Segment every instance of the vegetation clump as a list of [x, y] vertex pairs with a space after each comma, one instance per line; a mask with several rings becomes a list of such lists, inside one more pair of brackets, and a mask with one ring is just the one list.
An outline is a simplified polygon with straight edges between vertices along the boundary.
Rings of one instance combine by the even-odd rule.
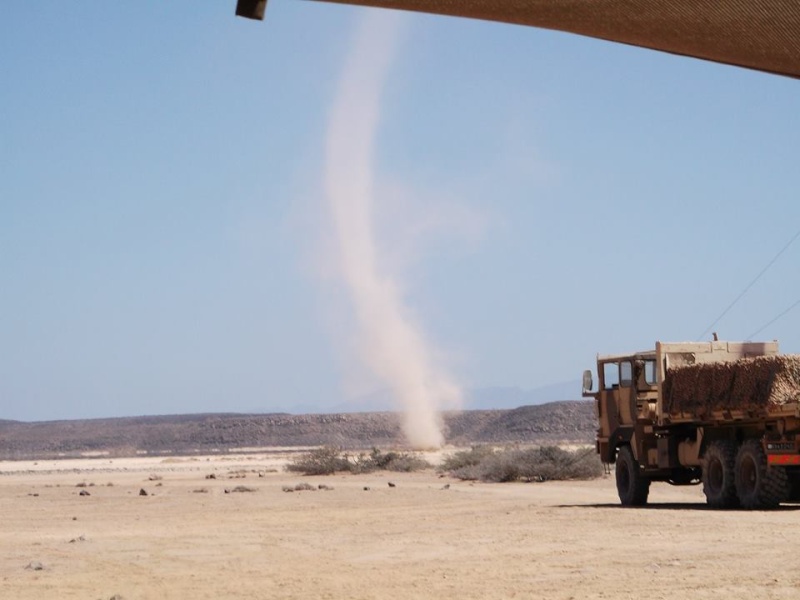
[[322, 447], [301, 455], [287, 464], [285, 469], [291, 472], [297, 472], [307, 475], [329, 475], [339, 472], [349, 472], [355, 474], [371, 473], [377, 471], [411, 472], [428, 468], [432, 465], [414, 453], [392, 451], [384, 452], [374, 447], [371, 452], [352, 455], [333, 447]]
[[444, 460], [439, 470], [459, 479], [492, 482], [529, 481], [572, 480], [591, 479], [601, 476], [603, 472], [602, 464], [593, 449], [566, 450], [557, 446], [545, 446], [537, 448], [508, 448], [499, 450], [486, 446], [475, 446], [469, 450], [457, 452]]

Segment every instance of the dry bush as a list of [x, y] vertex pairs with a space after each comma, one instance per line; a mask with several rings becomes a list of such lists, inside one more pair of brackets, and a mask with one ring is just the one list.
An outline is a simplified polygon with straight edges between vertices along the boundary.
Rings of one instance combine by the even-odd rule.
[[308, 475], [331, 475], [338, 471], [350, 471], [349, 464], [346, 458], [341, 456], [338, 448], [325, 446], [303, 454], [290, 462], [285, 467], [287, 471], [294, 472], [298, 472]]
[[402, 472], [410, 472], [424, 469], [430, 467], [429, 463], [413, 453], [389, 451], [385, 453], [375, 448], [368, 454], [361, 453], [355, 456], [343, 453], [338, 448], [324, 447], [302, 455], [285, 466], [288, 471], [302, 473], [306, 475], [328, 475], [338, 472], [349, 472], [355, 474], [360, 474], [383, 470]]
[[569, 480], [594, 479], [603, 475], [603, 466], [594, 448], [572, 450], [568, 450], [555, 446], [547, 446], [536, 449], [521, 450], [517, 452], [515, 458], [519, 465], [520, 473], [520, 478], [530, 481]]
[[482, 462], [489, 459], [495, 455], [495, 450], [489, 446], [474, 446], [469, 450], [459, 451], [449, 456], [445, 457], [438, 470], [449, 474], [463, 480], [475, 480], [480, 479], [480, 466]]
[[349, 470], [353, 473], [365, 473], [377, 471], [410, 472], [422, 470], [431, 466], [428, 462], [413, 453], [390, 451], [385, 453], [374, 447], [369, 455], [360, 454], [356, 457], [352, 458], [346, 457], [350, 466]]
[[246, 487], [248, 486], [239, 485], [230, 490], [231, 493], [241, 493], [256, 492], [256, 488]]
[[566, 450], [553, 445], [539, 448], [521, 449], [512, 448], [499, 451], [484, 447], [478, 447], [457, 453], [443, 462], [441, 469], [457, 478], [465, 480], [478, 480], [491, 482], [567, 480], [598, 478], [603, 472], [602, 464], [593, 449]]

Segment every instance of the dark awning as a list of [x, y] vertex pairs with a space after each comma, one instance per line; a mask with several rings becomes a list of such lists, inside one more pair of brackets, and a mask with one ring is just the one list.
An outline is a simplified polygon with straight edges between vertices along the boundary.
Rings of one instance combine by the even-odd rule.
[[[316, 0], [336, 3], [408, 10], [518, 24], [568, 32], [792, 77], [800, 78], [800, 0]], [[266, 0], [238, 0], [237, 14], [251, 18], [263, 19]]]

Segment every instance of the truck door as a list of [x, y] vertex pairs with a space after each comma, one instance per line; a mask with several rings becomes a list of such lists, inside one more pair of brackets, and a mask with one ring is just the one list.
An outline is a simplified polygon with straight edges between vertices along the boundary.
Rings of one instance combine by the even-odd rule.
[[597, 397], [598, 406], [597, 408], [600, 425], [600, 436], [604, 441], [608, 441], [611, 435], [616, 431], [619, 426], [619, 410], [618, 406], [619, 386], [619, 363], [615, 362], [608, 362], [599, 364], [598, 369], [601, 382]]
[[628, 360], [624, 360], [619, 363], [619, 383], [618, 394], [619, 422], [621, 426], [634, 426], [637, 418], [637, 404], [636, 383], [634, 379], [634, 373], [632, 361]]
[[626, 437], [630, 437], [637, 418], [636, 389], [632, 360], [623, 360], [606, 362], [599, 365], [601, 380], [601, 388], [598, 393], [597, 397], [600, 426], [600, 445], [611, 450], [609, 443], [616, 445], [617, 441], [610, 438], [616, 433], [622, 433], [619, 428], [630, 428]]

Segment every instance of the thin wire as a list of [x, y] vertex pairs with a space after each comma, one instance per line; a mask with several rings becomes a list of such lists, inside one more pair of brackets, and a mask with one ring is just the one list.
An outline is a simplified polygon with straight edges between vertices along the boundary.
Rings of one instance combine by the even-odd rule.
[[800, 235], [800, 228], [789, 241], [770, 261], [746, 287], [742, 291], [708, 327], [704, 331], [697, 340], [702, 340], [714, 327], [739, 301], [749, 290], [769, 269], [778, 259], [794, 242]]
[[758, 334], [772, 324], [784, 316], [788, 313], [795, 308], [800, 305], [800, 298], [795, 303], [772, 319], [756, 331], [748, 336], [746, 339], [751, 341]]

